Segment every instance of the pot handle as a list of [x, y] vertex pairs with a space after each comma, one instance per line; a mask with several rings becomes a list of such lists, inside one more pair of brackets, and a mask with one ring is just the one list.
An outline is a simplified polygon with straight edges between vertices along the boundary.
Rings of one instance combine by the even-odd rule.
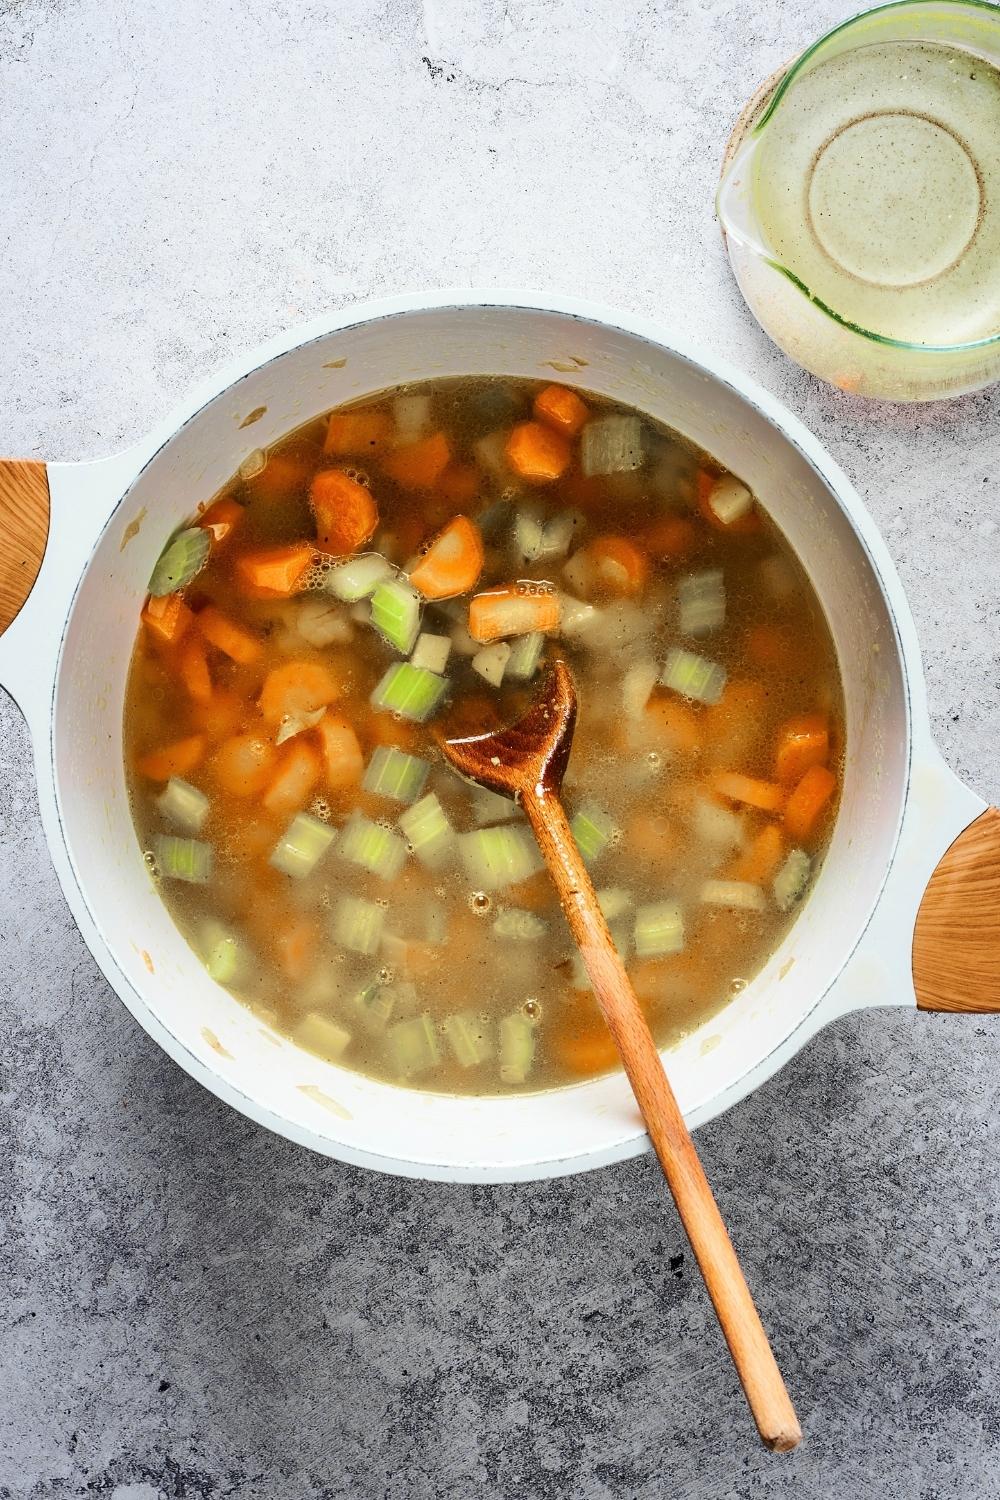
[[913, 932], [912, 967], [917, 1006], [920, 1010], [974, 1013], [1000, 1013], [1000, 811], [990, 806], [955, 838], [935, 867], [920, 903]]
[[41, 567], [49, 532], [49, 486], [46, 465], [38, 460], [0, 460], [0, 636], [9, 627], [27, 600]]

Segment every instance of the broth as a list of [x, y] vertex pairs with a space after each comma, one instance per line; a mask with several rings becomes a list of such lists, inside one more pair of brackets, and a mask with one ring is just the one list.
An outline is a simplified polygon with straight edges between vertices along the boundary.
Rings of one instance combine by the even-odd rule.
[[390, 1082], [457, 1094], [555, 1088], [613, 1068], [617, 1059], [524, 816], [515, 804], [468, 785], [446, 764], [433, 735], [481, 733], [521, 714], [556, 651], [571, 663], [581, 706], [563, 795], [612, 931], [659, 1044], [668, 1046], [726, 1004], [777, 947], [821, 862], [835, 811], [843, 738], [843, 702], [832, 641], [818, 601], [795, 555], [746, 487], [666, 427], [596, 396], [524, 380], [488, 378], [421, 382], [324, 415], [256, 455], [167, 548], [153, 576], [127, 684], [124, 729], [126, 771], [137, 834], [168, 911], [211, 975], [272, 1026], [327, 1059]]

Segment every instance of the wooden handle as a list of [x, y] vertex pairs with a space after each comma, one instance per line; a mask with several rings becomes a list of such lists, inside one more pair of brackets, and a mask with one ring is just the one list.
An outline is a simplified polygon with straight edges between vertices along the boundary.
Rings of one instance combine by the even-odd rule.
[[989, 808], [957, 837], [937, 865], [921, 901], [916, 920], [912, 948], [912, 972], [918, 1007], [924, 1010], [975, 1013], [1000, 1013], [1000, 810]]
[[798, 1445], [802, 1431], [726, 1229], [669, 1082], [654, 1041], [612, 939], [560, 801], [554, 794], [535, 788], [522, 794], [523, 804], [556, 885], [565, 914], [626, 1071], [709, 1292], [762, 1441], [770, 1449], [787, 1452]]
[[49, 524], [49, 491], [45, 464], [38, 461], [26, 460], [0, 460], [0, 635], [9, 626], [27, 599], [40, 569], [46, 546]]

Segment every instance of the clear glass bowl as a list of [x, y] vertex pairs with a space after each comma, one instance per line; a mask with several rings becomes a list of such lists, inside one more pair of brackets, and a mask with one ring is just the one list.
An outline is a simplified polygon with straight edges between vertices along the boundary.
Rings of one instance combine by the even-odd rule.
[[[745, 299], [764, 330], [797, 363], [835, 386], [869, 396], [914, 401], [957, 395], [1000, 380], [1000, 95], [995, 88], [1000, 62], [1000, 8], [983, 0], [898, 0], [850, 19], [820, 39], [750, 104], [730, 144], [716, 201], [733, 270]], [[941, 47], [959, 50], [970, 66], [943, 67]], [[899, 66], [899, 59], [913, 57], [915, 67]], [[784, 231], [793, 220], [799, 234]]]

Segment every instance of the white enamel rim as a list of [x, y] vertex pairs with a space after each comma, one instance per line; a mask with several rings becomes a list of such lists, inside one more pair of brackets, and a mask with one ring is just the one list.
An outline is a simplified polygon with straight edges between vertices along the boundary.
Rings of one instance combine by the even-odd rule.
[[687, 1112], [693, 1127], [721, 1112], [771, 1076], [827, 1022], [850, 1010], [874, 1004], [914, 1004], [909, 958], [913, 919], [928, 879], [943, 851], [986, 805], [948, 771], [932, 742], [915, 629], [902, 587], [876, 527], [845, 476], [809, 431], [756, 383], [717, 357], [675, 340], [652, 321], [580, 300], [517, 292], [464, 290], [396, 297], [360, 304], [278, 336], [202, 383], [151, 433], [131, 450], [94, 464], [48, 466], [53, 518], [48, 550], [33, 595], [0, 643], [0, 680], [20, 704], [32, 733], [43, 822], [53, 859], [71, 910], [101, 970], [136, 1019], [172, 1058], [215, 1094], [261, 1124], [304, 1145], [351, 1163], [410, 1176], [459, 1181], [496, 1181], [538, 1178], [585, 1170], [637, 1154], [649, 1146], [637, 1114], [627, 1127], [610, 1123], [606, 1145], [511, 1162], [467, 1155], [455, 1160], [388, 1156], [339, 1139], [327, 1118], [321, 1131], [271, 1110], [178, 1040], [127, 975], [105, 937], [76, 871], [63, 832], [56, 791], [53, 705], [64, 629], [89, 560], [122, 499], [108, 516], [106, 495], [124, 496], [159, 449], [210, 401], [277, 357], [327, 335], [409, 312], [461, 309], [506, 309], [550, 313], [619, 331], [681, 358], [734, 391], [796, 448], [834, 497], [861, 543], [890, 613], [905, 677], [909, 726], [906, 793], [894, 851], [869, 917], [834, 980], [792, 1031], [730, 1086]]

